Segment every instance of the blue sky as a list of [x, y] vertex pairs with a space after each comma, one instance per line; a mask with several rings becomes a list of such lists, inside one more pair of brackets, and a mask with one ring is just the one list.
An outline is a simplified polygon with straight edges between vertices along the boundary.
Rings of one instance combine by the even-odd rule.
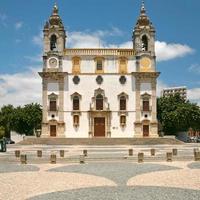
[[[17, 105], [31, 102], [32, 101], [40, 101], [41, 97], [41, 81], [36, 72], [41, 68], [42, 38], [42, 29], [45, 22], [50, 17], [55, 0], [0, 0], [0, 36], [1, 40], [0, 45], [1, 64], [0, 69], [0, 105], [8, 103], [12, 103]], [[163, 87], [186, 85], [189, 90], [188, 94], [191, 101], [200, 102], [200, 29], [199, 25], [200, 15], [200, 0], [146, 0], [145, 3], [148, 15], [156, 28], [156, 43], [158, 55], [157, 69], [161, 72], [158, 84], [159, 91]], [[98, 44], [102, 47], [126, 47], [131, 45], [132, 32], [139, 14], [141, 4], [141, 0], [57, 0], [60, 15], [63, 20], [66, 29], [68, 33], [67, 47], [84, 47], [87, 45], [95, 48]]]

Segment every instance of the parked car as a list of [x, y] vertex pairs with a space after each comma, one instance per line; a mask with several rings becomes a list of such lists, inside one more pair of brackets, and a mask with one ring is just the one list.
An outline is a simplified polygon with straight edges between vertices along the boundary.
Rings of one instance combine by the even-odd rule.
[[6, 144], [15, 144], [15, 142], [9, 138], [5, 138], [6, 142]]
[[200, 143], [200, 136], [198, 137], [197, 138], [197, 143]]

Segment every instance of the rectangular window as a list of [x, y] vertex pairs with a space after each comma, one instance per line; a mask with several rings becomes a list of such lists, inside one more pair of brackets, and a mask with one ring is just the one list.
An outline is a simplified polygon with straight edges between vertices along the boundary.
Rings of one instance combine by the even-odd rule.
[[127, 62], [125, 58], [122, 58], [119, 62], [119, 66], [120, 64], [119, 69], [119, 73], [127, 73]]
[[57, 111], [57, 105], [56, 100], [50, 100], [50, 111]]
[[79, 110], [79, 99], [78, 98], [74, 98], [73, 101], [73, 110]]
[[97, 71], [102, 71], [103, 69], [103, 65], [102, 60], [97, 60], [97, 69], [96, 67]]
[[120, 101], [120, 110], [126, 110], [126, 99], [125, 98], [121, 98]]
[[145, 100], [147, 101], [143, 101], [143, 111], [149, 111], [149, 101]]
[[73, 59], [73, 64], [72, 73], [77, 74], [81, 73], [80, 72], [80, 58], [76, 58], [78, 57], [74, 58]]

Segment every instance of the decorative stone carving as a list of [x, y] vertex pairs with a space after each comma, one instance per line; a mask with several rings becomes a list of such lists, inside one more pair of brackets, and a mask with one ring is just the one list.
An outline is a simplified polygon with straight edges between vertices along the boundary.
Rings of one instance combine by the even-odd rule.
[[98, 75], [100, 76], [97, 76], [96, 80], [97, 84], [101, 85], [103, 81], [103, 80], [102, 76]]
[[80, 80], [79, 76], [74, 76], [73, 79], [74, 84], [77, 84], [75, 85], [79, 84]]
[[125, 84], [126, 82], [126, 77], [124, 76], [120, 76], [119, 80], [121, 84]]

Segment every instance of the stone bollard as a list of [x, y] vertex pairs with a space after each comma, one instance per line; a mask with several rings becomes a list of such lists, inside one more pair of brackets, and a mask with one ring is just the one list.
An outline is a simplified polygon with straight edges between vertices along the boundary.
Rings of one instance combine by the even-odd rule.
[[129, 150], [128, 153], [129, 151], [129, 156], [133, 156], [133, 149], [129, 149]]
[[60, 157], [64, 157], [65, 151], [64, 150], [60, 150]]
[[85, 156], [84, 155], [80, 155], [79, 162], [80, 160], [80, 164], [84, 164], [85, 162]]
[[20, 157], [20, 150], [15, 150], [15, 157]]
[[21, 154], [23, 155], [20, 155], [20, 160], [21, 164], [27, 164], [27, 156], [25, 154]]
[[50, 157], [50, 163], [52, 164], [56, 164], [56, 155], [55, 154], [51, 154]]
[[151, 156], [155, 156], [155, 149], [151, 149]]
[[88, 155], [88, 154], [87, 150], [83, 150], [83, 154], [86, 158]]
[[194, 151], [194, 160], [196, 161], [200, 161], [200, 151]]
[[199, 148], [194, 148], [194, 153], [197, 152], [199, 152]]
[[138, 153], [138, 163], [142, 163], [144, 160], [144, 153]]
[[166, 155], [166, 161], [168, 162], [172, 162], [172, 152], [167, 152]]
[[37, 157], [42, 157], [42, 152], [43, 151], [39, 150], [37, 152]]

